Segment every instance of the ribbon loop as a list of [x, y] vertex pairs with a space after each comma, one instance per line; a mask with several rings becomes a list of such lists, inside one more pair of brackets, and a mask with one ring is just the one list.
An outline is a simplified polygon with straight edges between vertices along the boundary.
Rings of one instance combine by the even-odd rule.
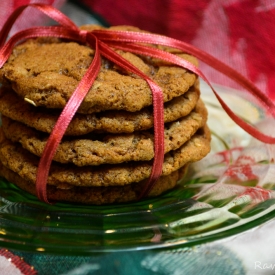
[[83, 43], [87, 42], [87, 39], [88, 31], [84, 30], [79, 30], [79, 35], [80, 37], [83, 42]]

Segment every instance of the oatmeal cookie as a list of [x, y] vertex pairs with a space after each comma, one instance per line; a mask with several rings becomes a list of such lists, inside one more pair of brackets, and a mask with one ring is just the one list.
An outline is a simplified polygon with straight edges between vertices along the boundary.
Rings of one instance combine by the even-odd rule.
[[[76, 43], [53, 38], [38, 38], [36, 39], [30, 39], [15, 47], [11, 55], [5, 64], [0, 70], [0, 81], [5, 86], [11, 87], [20, 97], [37, 106], [43, 106], [49, 108], [63, 108], [69, 99], [87, 70], [93, 59], [95, 51], [87, 46]], [[152, 105], [152, 95], [147, 82], [133, 73], [127, 72], [111, 62], [102, 57], [101, 68], [99, 73], [96, 79], [78, 110], [79, 113], [89, 114], [106, 110], [124, 110], [132, 112], [136, 112], [147, 106]], [[131, 53], [118, 50], [117, 53], [134, 65], [159, 85], [162, 89], [164, 103], [187, 92], [191, 86], [195, 83], [197, 76], [193, 73], [185, 69], [170, 64]], [[177, 55], [197, 65], [197, 59], [189, 55], [175, 52]]]
[[[78, 167], [74, 165], [62, 164], [55, 162], [52, 163], [48, 181], [48, 185], [55, 185], [61, 188], [68, 184], [78, 186], [121, 186], [144, 180], [150, 176], [152, 165], [152, 161], [144, 161], [140, 162], [130, 162], [113, 165], [88, 166]], [[208, 154], [210, 150], [210, 144], [211, 134], [206, 124], [204, 127], [198, 130], [196, 134], [192, 136], [190, 140], [183, 144], [179, 149], [171, 151], [165, 154], [162, 172], [162, 175], [168, 175], [177, 170], [188, 163], [198, 161]], [[36, 176], [39, 158], [22, 148], [20, 144], [12, 142], [6, 138], [1, 129], [0, 136], [0, 160], [4, 166], [18, 174], [23, 178], [34, 183], [36, 180]]]
[[[67, 128], [65, 135], [75, 136], [87, 134], [91, 132], [127, 133], [131, 133], [137, 131], [146, 130], [153, 127], [153, 119], [152, 108], [149, 107], [137, 112], [117, 111], [108, 111], [86, 115], [82, 114], [76, 114]], [[23, 123], [40, 131], [48, 133], [50, 134], [60, 114], [60, 110], [49, 109], [36, 107], [24, 101], [19, 97], [10, 89], [2, 87], [0, 90], [0, 113], [16, 121]], [[164, 104], [164, 121], [165, 123], [174, 121], [189, 114], [196, 105], [200, 95], [199, 84], [197, 83], [183, 95], [175, 98]]]
[[[61, 189], [54, 186], [47, 186], [47, 198], [51, 201], [62, 201], [85, 204], [91, 204], [98, 205], [116, 203], [122, 203], [136, 201], [143, 189], [147, 181], [143, 179], [143, 181], [123, 186], [99, 187], [86, 187], [72, 186], [66, 189]], [[152, 189], [146, 197], [155, 197], [175, 187], [180, 178], [179, 175], [183, 173], [186, 167], [184, 167], [174, 172], [167, 176], [160, 177]], [[17, 174], [0, 163], [0, 174], [8, 180], [24, 190], [34, 195], [36, 195], [35, 185], [31, 182], [21, 177]]]
[[[107, 163], [113, 164], [131, 161], [145, 161], [153, 159], [154, 155], [154, 134], [148, 131], [136, 132], [138, 133], [114, 135], [97, 134], [78, 137], [73, 139], [69, 137], [61, 142], [54, 157], [55, 161], [63, 163], [72, 163], [78, 166], [93, 165], [99, 165]], [[200, 99], [194, 111], [187, 116], [173, 122], [166, 124], [164, 134], [165, 153], [178, 148], [191, 138], [198, 129], [205, 125], [207, 117], [207, 111], [202, 101]], [[14, 142], [20, 142], [25, 149], [38, 156], [42, 156], [43, 151], [49, 136], [40, 132], [21, 123], [12, 120], [2, 115], [2, 128], [6, 137]]]

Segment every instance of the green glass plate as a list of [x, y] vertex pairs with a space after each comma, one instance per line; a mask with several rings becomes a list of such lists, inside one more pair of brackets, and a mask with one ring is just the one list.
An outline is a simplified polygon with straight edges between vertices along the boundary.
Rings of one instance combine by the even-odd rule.
[[[140, 201], [135, 203], [104, 206], [90, 206], [59, 203], [48, 205], [41, 202], [35, 197], [21, 190], [4, 179], [0, 179], [0, 246], [10, 249], [16, 249], [24, 251], [34, 251], [70, 255], [85, 255], [93, 253], [112, 251], [138, 250], [189, 246], [226, 237], [259, 225], [275, 216], [275, 181], [270, 180], [272, 176], [273, 167], [268, 158], [269, 147], [259, 148], [258, 144], [252, 146], [249, 137], [231, 121], [224, 113], [206, 88], [203, 98], [207, 105], [209, 112], [209, 125], [213, 132], [212, 153], [200, 162], [191, 166], [187, 175], [174, 190], [168, 192], [157, 198]], [[265, 118], [260, 108], [245, 100], [238, 97], [238, 104], [234, 104], [235, 112], [239, 104], [242, 115], [248, 114], [253, 123]], [[249, 150], [257, 150], [255, 155], [261, 155], [258, 159], [248, 165], [254, 172], [249, 174], [244, 168], [241, 176], [239, 168], [247, 167], [247, 162], [237, 165], [240, 156], [250, 154]], [[216, 87], [229, 102], [228, 94], [223, 87]], [[230, 148], [238, 148], [244, 145], [248, 150], [226, 150]], [[227, 125], [226, 130], [221, 131], [219, 127], [220, 122]], [[230, 98], [235, 96], [230, 92]], [[257, 152], [267, 152], [264, 155]]]

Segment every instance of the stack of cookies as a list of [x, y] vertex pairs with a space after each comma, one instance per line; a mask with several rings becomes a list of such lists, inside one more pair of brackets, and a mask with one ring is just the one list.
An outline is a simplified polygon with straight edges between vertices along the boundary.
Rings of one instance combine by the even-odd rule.
[[[152, 95], [146, 81], [122, 69], [108, 60], [102, 58], [101, 69], [96, 79], [69, 126], [55, 155], [47, 182], [48, 199], [52, 200], [91, 204], [101, 204], [136, 201], [142, 191], [150, 175], [154, 156], [154, 141]], [[55, 38], [39, 38], [28, 40], [15, 47], [9, 59], [0, 71], [0, 78], [2, 85], [0, 93], [0, 111], [2, 115], [2, 126], [0, 132], [0, 174], [8, 180], [29, 192], [35, 194], [35, 185], [38, 163], [48, 138], [62, 110], [89, 66], [94, 56], [94, 50], [84, 45]], [[210, 151], [210, 133], [206, 124], [207, 116], [206, 108], [200, 98], [199, 81], [196, 75], [184, 69], [174, 66], [163, 61], [117, 50], [117, 52], [157, 83], [162, 88], [164, 101], [165, 139], [165, 155], [162, 174], [148, 196], [157, 196], [174, 187], [189, 163], [200, 160]], [[173, 49], [161, 47], [196, 65], [198, 60], [191, 56]], [[137, 30], [136, 28], [119, 26], [109, 28], [117, 30]], [[94, 26], [86, 26], [82, 29], [90, 30], [102, 27]]]

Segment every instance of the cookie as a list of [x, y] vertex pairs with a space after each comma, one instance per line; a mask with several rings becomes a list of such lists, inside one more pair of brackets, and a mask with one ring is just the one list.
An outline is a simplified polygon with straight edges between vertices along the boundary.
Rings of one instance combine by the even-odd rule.
[[[151, 108], [145, 108], [138, 112], [116, 111], [107, 111], [88, 115], [76, 114], [69, 125], [65, 135], [74, 135], [74, 136], [87, 134], [91, 132], [128, 133], [149, 129], [149, 128], [153, 127], [153, 117]], [[60, 111], [52, 109], [50, 111], [44, 108], [35, 107], [20, 98], [10, 89], [2, 87], [0, 90], [0, 113], [16, 121], [18, 121], [43, 132], [50, 133], [52, 130], [60, 114]], [[193, 86], [183, 95], [175, 98], [164, 104], [164, 122], [169, 122], [174, 121], [184, 116], [188, 115], [195, 106], [200, 96], [199, 84], [198, 82]]]
[[[54, 186], [47, 186], [47, 198], [51, 201], [62, 201], [86, 204], [91, 204], [98, 205], [116, 203], [122, 203], [136, 201], [143, 189], [146, 182], [146, 180], [141, 182], [130, 184], [132, 185], [105, 187], [84, 187], [72, 186], [68, 189], [61, 189]], [[155, 197], [175, 187], [180, 178], [180, 174], [184, 173], [186, 166], [174, 172], [167, 176], [163, 176], [159, 178], [154, 186], [147, 196], [148, 197]], [[36, 194], [35, 185], [31, 182], [27, 181], [11, 170], [2, 165], [0, 161], [0, 174], [9, 181], [15, 184], [22, 189], [34, 195]]]
[[[15, 47], [11, 55], [5, 64], [0, 70], [0, 81], [5, 86], [10, 86], [20, 97], [37, 106], [43, 106], [49, 108], [63, 108], [69, 99], [87, 70], [94, 56], [94, 50], [86, 46], [73, 42], [64, 41], [60, 39], [46, 38], [38, 38], [36, 39], [30, 39]], [[79, 113], [89, 114], [109, 110], [122, 110], [135, 112], [152, 105], [152, 94], [146, 81], [134, 74], [126, 71], [102, 57], [102, 62], [100, 71], [90, 90], [78, 110]], [[185, 69], [149, 58], [118, 50], [117, 53], [134, 65], [159, 85], [162, 89], [164, 103], [187, 92], [191, 86], [195, 83], [197, 76], [193, 73]], [[183, 53], [175, 53], [196, 65], [198, 64], [196, 58]], [[127, 29], [125, 26], [120, 29]]]
[[[54, 157], [55, 161], [63, 163], [72, 163], [78, 166], [93, 165], [99, 165], [107, 163], [113, 164], [131, 161], [145, 161], [153, 159], [154, 155], [154, 134], [148, 131], [129, 134], [111, 135], [99, 134], [81, 137], [75, 139], [69, 138], [65, 139], [60, 143], [57, 151]], [[166, 124], [164, 134], [165, 153], [178, 148], [191, 138], [192, 135], [200, 128], [205, 125], [207, 117], [207, 111], [202, 101], [200, 99], [194, 111], [187, 116], [176, 121]], [[2, 115], [2, 128], [6, 137], [14, 142], [20, 142], [25, 149], [38, 156], [42, 156], [43, 151], [49, 135], [44, 135], [40, 132], [21, 123], [12, 120]]]
[[[74, 165], [62, 164], [55, 162], [52, 163], [48, 180], [48, 185], [55, 185], [61, 188], [66, 188], [67, 184], [78, 186], [120, 186], [130, 184], [134, 182], [139, 182], [146, 179], [150, 176], [152, 165], [152, 161], [144, 161], [142, 162], [130, 162], [114, 165], [86, 166], [82, 167], [78, 167]], [[192, 136], [190, 140], [182, 145], [179, 149], [170, 152], [165, 155], [162, 172], [162, 175], [168, 175], [177, 170], [188, 163], [197, 161], [203, 158], [210, 150], [210, 132], [206, 124], [203, 128], [198, 130], [196, 134]], [[20, 144], [12, 142], [6, 138], [1, 129], [0, 140], [0, 160], [4, 166], [18, 174], [23, 178], [30, 182], [34, 183], [36, 179], [36, 175], [39, 158], [22, 148]]]
[[[135, 201], [143, 192], [151, 173], [154, 156], [154, 127], [152, 93], [146, 81], [101, 56], [101, 67], [97, 77], [73, 118], [60, 144], [52, 162], [47, 180], [47, 195], [50, 200], [65, 201], [88, 204], [104, 204]], [[32, 194], [36, 193], [35, 183], [39, 161], [48, 138], [61, 112], [86, 72], [94, 57], [95, 51], [83, 44], [56, 38], [41, 38], [29, 39], [16, 46], [5, 65], [0, 69], [0, 110], [3, 122], [0, 131], [0, 175]], [[175, 186], [189, 164], [203, 158], [210, 150], [211, 134], [206, 124], [207, 112], [203, 103], [200, 99], [199, 80], [194, 73], [165, 61], [120, 50], [114, 51], [136, 67], [161, 87], [163, 93], [165, 130], [164, 135], [165, 153], [161, 176], [148, 196], [157, 196]], [[148, 45], [174, 54], [197, 66], [198, 62], [196, 58], [173, 48], [162, 46]], [[126, 26], [116, 26], [109, 29], [118, 30], [141, 31], [137, 28]], [[101, 29], [104, 27], [88, 25], [80, 28], [87, 30]]]

